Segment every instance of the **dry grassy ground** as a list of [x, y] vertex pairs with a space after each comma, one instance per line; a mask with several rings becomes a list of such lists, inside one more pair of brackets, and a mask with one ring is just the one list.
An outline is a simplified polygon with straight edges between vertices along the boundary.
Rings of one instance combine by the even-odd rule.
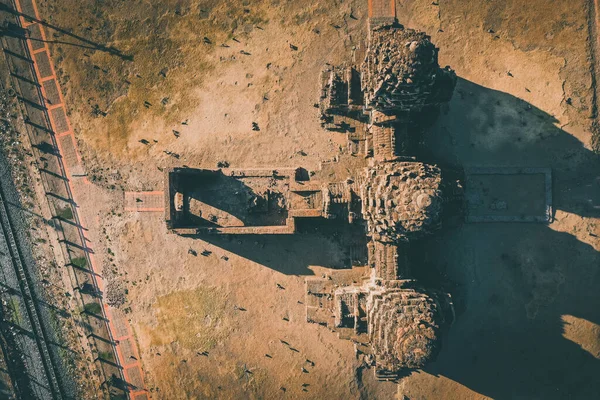
[[[586, 1], [448, 0], [436, 5], [426, 0], [398, 1], [398, 15], [402, 24], [427, 31], [440, 49], [440, 64], [453, 66], [460, 78], [455, 96], [426, 140], [434, 160], [461, 165], [543, 166], [553, 168], [556, 221], [549, 225], [490, 224], [457, 226], [427, 241], [423, 263], [434, 265], [454, 283], [458, 317], [438, 361], [424, 371], [412, 374], [398, 385], [373, 383], [371, 370], [356, 374], [352, 343], [338, 340], [335, 333], [304, 322], [303, 285], [305, 275], [321, 274], [322, 267], [340, 263], [340, 248], [332, 239], [311, 234], [301, 238], [260, 237], [225, 239], [215, 244], [168, 235], [161, 215], [123, 213], [122, 190], [160, 189], [163, 168], [172, 165], [215, 167], [217, 160], [227, 160], [233, 166], [314, 166], [337, 153], [340, 136], [321, 130], [313, 104], [317, 98], [317, 73], [325, 62], [339, 63], [364, 36], [366, 1], [245, 1], [240, 2], [41, 0], [41, 13], [52, 23], [104, 45], [117, 48], [132, 60], [101, 51], [57, 43], [52, 48], [92, 185], [81, 185], [79, 205], [90, 224], [89, 236], [109, 282], [121, 291], [137, 336], [148, 384], [155, 398], [390, 398], [395, 394], [413, 399], [524, 398], [593, 398], [599, 392], [600, 319], [597, 295], [599, 251], [597, 157], [589, 151], [592, 97]], [[189, 249], [212, 251], [207, 257], [188, 254]], [[72, 42], [68, 35], [55, 35], [53, 41]], [[164, 154], [165, 150], [180, 154], [180, 159]], [[260, 132], [251, 131], [253, 121], [259, 124]], [[279, 342], [284, 339], [296, 352]]]

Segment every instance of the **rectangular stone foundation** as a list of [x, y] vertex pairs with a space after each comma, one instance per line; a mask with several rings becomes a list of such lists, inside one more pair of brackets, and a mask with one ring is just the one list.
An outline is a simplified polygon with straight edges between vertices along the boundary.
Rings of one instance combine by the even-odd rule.
[[465, 168], [466, 179], [465, 184], [467, 208], [466, 215], [466, 222], [476, 223], [483, 222], [536, 222], [547, 223], [552, 221], [552, 181], [550, 168], [483, 167], [481, 168]]

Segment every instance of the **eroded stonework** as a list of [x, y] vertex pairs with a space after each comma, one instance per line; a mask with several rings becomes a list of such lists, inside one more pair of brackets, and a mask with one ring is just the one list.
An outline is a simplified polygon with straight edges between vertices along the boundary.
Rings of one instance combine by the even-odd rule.
[[441, 177], [441, 171], [438, 167], [418, 162], [389, 162], [376, 165], [366, 171], [367, 179], [362, 188], [362, 214], [367, 223], [368, 234], [374, 240], [389, 243], [416, 239], [432, 232], [440, 226], [440, 218], [442, 206]]
[[[347, 131], [350, 141], [357, 141], [357, 152], [372, 160], [360, 185], [361, 210], [368, 238], [368, 277], [364, 277], [362, 283], [346, 283], [340, 271], [322, 279], [307, 279], [307, 317], [309, 321], [323, 324], [337, 330], [341, 336], [361, 344], [356, 352], [365, 353], [365, 363], [374, 366], [377, 378], [389, 380], [398, 378], [407, 370], [421, 368], [436, 357], [441, 345], [441, 335], [454, 318], [452, 302], [449, 294], [424, 287], [413, 279], [413, 266], [408, 255], [412, 243], [440, 228], [444, 204], [454, 198], [461, 188], [460, 184], [455, 185], [447, 196], [444, 192], [440, 167], [415, 161], [415, 151], [426, 124], [436, 116], [440, 105], [451, 100], [457, 77], [449, 67], [441, 68], [438, 63], [438, 50], [424, 33], [404, 28], [395, 22], [379, 21], [370, 24], [364, 61], [360, 66], [328, 67], [324, 78], [320, 107], [323, 126], [329, 129]], [[355, 71], [360, 71], [360, 88], [356, 87]], [[327, 309], [334, 315], [327, 318]], [[348, 119], [355, 119], [353, 124], [348, 123]]]
[[441, 69], [438, 63], [438, 49], [431, 43], [430, 38], [425, 33], [402, 27], [398, 25], [384, 25], [371, 30], [365, 59], [361, 66], [361, 79], [365, 100], [365, 105], [381, 112], [397, 114], [402, 113], [420, 112], [429, 108], [437, 106], [450, 100], [456, 81], [456, 74], [448, 67]]
[[367, 302], [368, 312], [368, 325], [369, 337], [376, 359], [379, 375], [397, 373], [399, 366], [408, 369], [418, 369], [426, 365], [428, 361], [435, 358], [440, 349], [440, 340], [442, 328], [446, 321], [447, 316], [448, 299], [442, 294], [425, 290], [411, 281], [387, 281], [385, 286], [381, 286], [370, 291]]

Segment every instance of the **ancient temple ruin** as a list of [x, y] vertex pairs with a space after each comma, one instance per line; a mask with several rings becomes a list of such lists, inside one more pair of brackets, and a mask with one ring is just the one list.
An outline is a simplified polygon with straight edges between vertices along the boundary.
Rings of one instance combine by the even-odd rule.
[[311, 322], [322, 324], [339, 332], [340, 336], [353, 340], [361, 346], [356, 350], [368, 355], [367, 362], [374, 365], [378, 379], [395, 379], [405, 371], [422, 367], [436, 356], [440, 348], [441, 334], [453, 320], [453, 307], [449, 294], [424, 287], [413, 276], [413, 266], [408, 256], [408, 251], [411, 244], [440, 227], [442, 210], [445, 203], [451, 200], [451, 196], [445, 196], [441, 176], [441, 170], [436, 166], [413, 161], [395, 161], [375, 162], [364, 171], [365, 176], [360, 186], [361, 216], [369, 239], [367, 266], [359, 278], [343, 271], [333, 271], [329, 276], [307, 279], [307, 319]]
[[[337, 271], [324, 278], [307, 280], [307, 317], [309, 321], [328, 326], [359, 345], [357, 351], [368, 355], [367, 362], [374, 365], [376, 374], [381, 379], [395, 379], [404, 371], [422, 367], [436, 356], [440, 346], [440, 335], [453, 319], [452, 301], [448, 294], [423, 287], [414, 279], [407, 251], [411, 244], [440, 227], [443, 206], [461, 191], [461, 183], [442, 182], [442, 171], [436, 166], [415, 161], [418, 143], [427, 123], [437, 115], [440, 105], [450, 100], [456, 83], [456, 76], [449, 67], [439, 68], [438, 51], [426, 34], [402, 27], [392, 18], [371, 18], [362, 65], [341, 67], [329, 66], [323, 72], [320, 105], [321, 120], [325, 128], [349, 133], [349, 148], [370, 159], [360, 188], [361, 214], [370, 241], [368, 245], [368, 269], [360, 282], [354, 277]], [[355, 78], [358, 70], [361, 79]]]
[[402, 27], [394, 18], [371, 17], [364, 46], [357, 50], [364, 56], [361, 65], [327, 66], [320, 77], [319, 113], [324, 128], [347, 133], [348, 141], [343, 154], [334, 161], [323, 163], [320, 170], [310, 172], [303, 169], [200, 169], [178, 168], [168, 170], [165, 184], [167, 225], [173, 231], [184, 235], [213, 234], [295, 234], [298, 219], [329, 219], [362, 226], [368, 239], [365, 263], [306, 280], [306, 301], [307, 321], [327, 326], [344, 338], [354, 340], [366, 363], [374, 367], [377, 378], [394, 380], [408, 370], [420, 368], [436, 357], [440, 348], [441, 336], [454, 317], [450, 295], [438, 289], [427, 288], [415, 279], [409, 250], [415, 242], [441, 228], [443, 210], [447, 204], [461, 198], [461, 181], [445, 179], [439, 167], [417, 161], [419, 143], [428, 123], [435, 117], [441, 105], [450, 101], [457, 78], [450, 68], [439, 68], [437, 49], [426, 34]]
[[436, 107], [450, 100], [456, 81], [455, 73], [447, 67], [440, 68], [438, 62], [438, 49], [431, 43], [430, 38], [425, 33], [405, 28], [396, 24], [378, 26], [370, 29], [365, 59], [361, 66], [361, 82], [365, 104], [371, 111], [394, 116], [409, 123], [416, 115], [426, 112], [434, 111]]
[[349, 140], [356, 144], [356, 153], [374, 157], [378, 161], [392, 160], [397, 157], [413, 156], [418, 142], [427, 123], [434, 120], [440, 105], [449, 101], [456, 83], [456, 74], [448, 67], [440, 68], [438, 62], [438, 50], [425, 33], [405, 28], [392, 19], [379, 20], [375, 22], [371, 19], [366, 45], [358, 54], [364, 54], [364, 60], [361, 65], [327, 66], [321, 74], [321, 95], [319, 107], [322, 124], [326, 129], [349, 132]]

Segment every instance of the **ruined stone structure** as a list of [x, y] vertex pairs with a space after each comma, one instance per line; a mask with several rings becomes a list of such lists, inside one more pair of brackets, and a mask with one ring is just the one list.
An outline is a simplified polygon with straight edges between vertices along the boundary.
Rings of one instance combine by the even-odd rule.
[[394, 19], [382, 18], [375, 20], [371, 19], [363, 63], [359, 66], [327, 66], [322, 74], [320, 106], [321, 120], [326, 129], [349, 132], [349, 141], [362, 144], [357, 147], [356, 153], [375, 157], [379, 162], [414, 155], [415, 143], [419, 141], [426, 123], [432, 121], [440, 105], [449, 101], [456, 83], [456, 75], [449, 67], [441, 68], [438, 63], [438, 50], [425, 33], [402, 27]]
[[298, 169], [231, 169], [197, 170], [178, 168], [167, 171], [165, 201], [168, 228], [180, 234], [294, 234], [299, 218], [336, 220], [363, 226], [368, 239], [365, 262], [360, 266], [334, 271], [321, 278], [306, 278], [307, 321], [327, 326], [357, 343], [357, 354], [363, 354], [365, 363], [373, 366], [379, 379], [395, 379], [408, 370], [422, 367], [438, 355], [442, 333], [453, 320], [452, 300], [448, 294], [425, 287], [415, 280], [409, 249], [415, 242], [441, 227], [443, 205], [460, 197], [461, 186], [444, 183], [440, 167], [416, 161], [415, 146], [426, 126], [425, 121], [434, 118], [441, 104], [450, 100], [456, 81], [454, 71], [438, 66], [438, 51], [426, 34], [401, 27], [394, 18], [384, 15], [371, 17], [362, 65], [328, 66], [321, 76], [320, 115], [324, 128], [346, 132], [348, 137], [347, 153], [364, 157], [351, 157], [352, 164], [339, 169], [349, 173], [345, 178], [336, 173], [335, 163], [321, 166], [328, 173]]
[[343, 115], [353, 111], [356, 112], [362, 112], [362, 92], [360, 89], [360, 76], [354, 67], [350, 66], [332, 66], [323, 70], [321, 77], [321, 101], [319, 107], [321, 111], [321, 115]]
[[[338, 330], [349, 330], [344, 335], [357, 341], [370, 344], [360, 351], [372, 355], [376, 374], [379, 379], [396, 379], [403, 371], [422, 367], [437, 355], [440, 347], [441, 333], [453, 319], [452, 303], [449, 295], [435, 290], [428, 290], [412, 279], [412, 267], [407, 251], [411, 243], [436, 230], [441, 225], [441, 215], [444, 198], [441, 182], [441, 171], [438, 167], [413, 161], [387, 161], [376, 163], [365, 171], [365, 179], [360, 186], [362, 203], [362, 216], [370, 241], [368, 245], [368, 266], [370, 270], [361, 283], [350, 283], [342, 278], [335, 280], [328, 278], [307, 280], [307, 309], [312, 308], [307, 315], [310, 321], [326, 325]], [[333, 323], [326, 313], [326, 309], [333, 313]], [[319, 297], [319, 303], [315, 303], [313, 297]], [[325, 312], [316, 313], [315, 308]]]
[[367, 223], [368, 233], [374, 240], [386, 243], [392, 243], [411, 240], [432, 232], [439, 226], [442, 205], [441, 180], [441, 172], [438, 167], [417, 162], [388, 162], [378, 164], [367, 170], [367, 179], [362, 189], [362, 213]]
[[409, 280], [393, 280], [387, 282], [383, 285], [372, 288], [369, 292], [367, 302], [368, 328], [369, 339], [376, 358], [376, 372], [378, 376], [387, 378], [396, 376], [400, 369], [415, 369], [422, 368], [427, 362], [436, 357], [440, 347], [440, 336], [443, 325], [447, 322], [445, 318], [452, 317], [452, 313], [447, 311], [451, 304], [447, 295], [426, 290]]
[[422, 113], [450, 100], [456, 81], [455, 73], [447, 67], [442, 69], [438, 63], [438, 49], [431, 43], [430, 38], [425, 33], [405, 28], [399, 25], [380, 25], [370, 30], [368, 46], [365, 59], [361, 66], [361, 81], [366, 106], [373, 111], [393, 115], [398, 118], [409, 120], [414, 118], [414, 114]]
[[[443, 193], [441, 171], [438, 167], [414, 161], [414, 150], [426, 125], [438, 112], [440, 105], [450, 100], [457, 79], [451, 68], [439, 68], [437, 49], [426, 34], [402, 27], [391, 18], [372, 18], [370, 23], [364, 60], [360, 66], [328, 67], [325, 75], [330, 78], [323, 81], [320, 112], [324, 127], [349, 132], [349, 144], [358, 139], [361, 144], [356, 152], [372, 159], [360, 188], [361, 212], [370, 241], [368, 248], [369, 275], [360, 283], [345, 284], [342, 277], [307, 280], [307, 316], [310, 321], [323, 324], [340, 331], [340, 336], [351, 338], [364, 345], [361, 351], [370, 355], [369, 362], [374, 364], [376, 375], [381, 379], [396, 379], [403, 371], [422, 367], [436, 356], [440, 346], [440, 334], [454, 317], [450, 295], [424, 288], [412, 279], [412, 268], [407, 252], [410, 244], [440, 227], [442, 208], [446, 199], [456, 195], [456, 188], [448, 198]], [[360, 89], [351, 74], [339, 72], [360, 70]], [[351, 99], [356, 93], [361, 93], [362, 100]], [[325, 314], [324, 309], [333, 313], [333, 321]], [[357, 103], [361, 106], [361, 113], [356, 113]], [[354, 117], [353, 124], [347, 120]]]

